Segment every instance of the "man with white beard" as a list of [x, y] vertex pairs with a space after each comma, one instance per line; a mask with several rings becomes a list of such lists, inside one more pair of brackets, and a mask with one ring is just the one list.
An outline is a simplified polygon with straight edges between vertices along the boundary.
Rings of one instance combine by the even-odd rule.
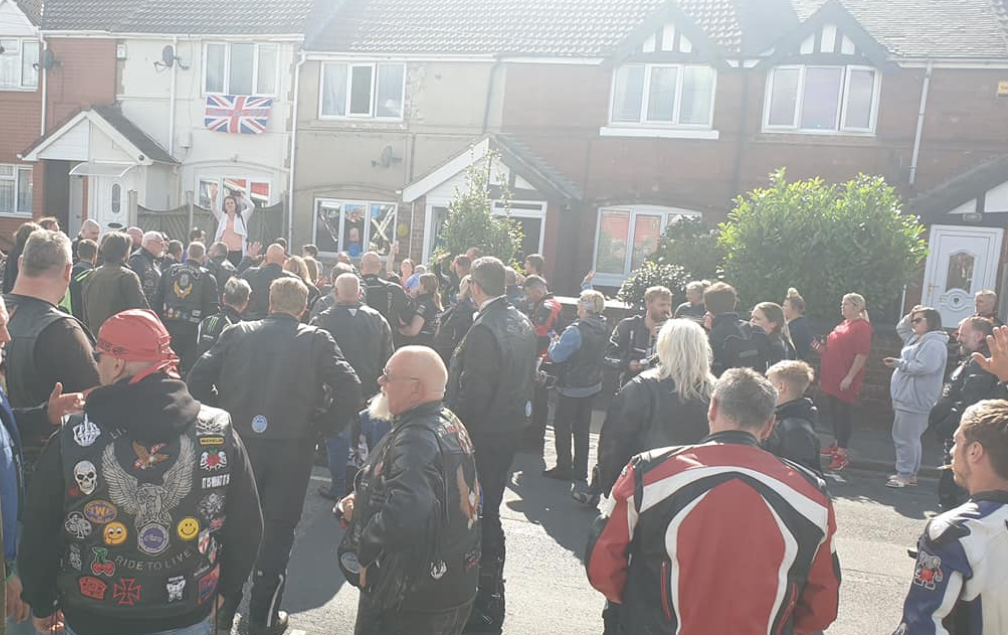
[[392, 355], [379, 379], [381, 393], [373, 399], [368, 412], [373, 419], [391, 420], [394, 426], [370, 454], [357, 479], [355, 492], [343, 499], [333, 510], [348, 528], [338, 550], [340, 566], [349, 581], [361, 590], [355, 635], [458, 635], [464, 628], [476, 594], [480, 561], [479, 486], [471, 441], [462, 422], [442, 404], [448, 373], [439, 355], [428, 347], [406, 346]]

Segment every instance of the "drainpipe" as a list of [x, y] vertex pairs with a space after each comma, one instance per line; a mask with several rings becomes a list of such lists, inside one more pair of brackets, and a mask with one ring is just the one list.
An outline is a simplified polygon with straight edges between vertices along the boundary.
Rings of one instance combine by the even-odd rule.
[[733, 184], [733, 196], [742, 195], [741, 187], [743, 164], [743, 155], [747, 141], [747, 123], [749, 114], [750, 70], [745, 67], [744, 59], [740, 58], [738, 69], [742, 84], [740, 107], [742, 115], [739, 122], [739, 139], [735, 155], [732, 180]]
[[289, 167], [288, 208], [288, 231], [287, 238], [289, 243], [293, 246], [295, 187], [295, 170], [296, 148], [298, 121], [299, 89], [302, 65], [307, 61], [305, 51], [301, 49], [299, 59], [295, 66], [294, 87], [294, 95], [292, 107], [292, 114], [291, 145]]
[[168, 151], [169, 155], [174, 156], [175, 127], [176, 95], [177, 72], [178, 64], [178, 36], [173, 36], [172, 43], [173, 51], [176, 59], [171, 68], [170, 91], [169, 116], [169, 128]]
[[481, 132], [484, 134], [487, 132], [491, 107], [496, 77], [498, 70], [503, 63], [503, 61], [500, 56], [497, 56], [494, 63], [491, 68], [488, 83], [486, 102], [484, 112]]
[[924, 81], [922, 87], [918, 118], [909, 175], [909, 185], [912, 187], [915, 183], [925, 115], [933, 66], [933, 61], [928, 59]]
[[40, 137], [45, 135], [46, 130], [47, 108], [46, 100], [47, 98], [47, 70], [42, 62], [44, 58], [44, 53], [48, 46], [40, 30], [39, 36], [40, 40], [40, 45], [39, 68], [41, 76], [41, 98], [42, 96], [41, 113]]

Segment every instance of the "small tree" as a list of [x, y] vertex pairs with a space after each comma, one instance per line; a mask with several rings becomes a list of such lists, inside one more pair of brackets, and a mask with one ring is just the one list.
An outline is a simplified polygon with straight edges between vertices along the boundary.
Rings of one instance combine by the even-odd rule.
[[713, 279], [717, 278], [723, 265], [724, 251], [718, 242], [718, 231], [710, 227], [702, 218], [683, 216], [668, 225], [660, 240], [658, 248], [648, 259], [660, 264], [675, 265], [683, 268], [690, 280]]
[[521, 250], [523, 237], [519, 224], [510, 218], [510, 192], [505, 185], [501, 185], [501, 201], [506, 212], [505, 217], [494, 215], [489, 183], [492, 172], [499, 159], [497, 153], [491, 152], [482, 160], [474, 162], [466, 172], [466, 186], [464, 190], [458, 189], [449, 205], [447, 217], [439, 235], [439, 246], [435, 255], [450, 254], [461, 254], [471, 247], [478, 247], [484, 255], [497, 257], [508, 265]]
[[681, 296], [685, 290], [685, 286], [691, 279], [686, 271], [678, 265], [660, 264], [649, 260], [645, 262], [626, 279], [617, 293], [617, 297], [620, 301], [637, 308], [642, 308], [644, 304], [644, 296], [647, 289], [653, 286], [664, 286], [670, 289], [675, 296]]
[[903, 285], [913, 277], [926, 254], [926, 242], [921, 238], [924, 228], [914, 216], [900, 214], [900, 197], [882, 178], [861, 175], [844, 184], [828, 185], [819, 179], [787, 183], [783, 169], [771, 175], [770, 188], [756, 190], [736, 200], [736, 206], [722, 226], [719, 242], [726, 252], [724, 272], [726, 281], [735, 286], [746, 306], [762, 301], [782, 302], [788, 287], [797, 287], [806, 299], [807, 313], [810, 317], [831, 318], [838, 316], [840, 298], [847, 292], [857, 292], [865, 296], [869, 307], [885, 307], [898, 297]]

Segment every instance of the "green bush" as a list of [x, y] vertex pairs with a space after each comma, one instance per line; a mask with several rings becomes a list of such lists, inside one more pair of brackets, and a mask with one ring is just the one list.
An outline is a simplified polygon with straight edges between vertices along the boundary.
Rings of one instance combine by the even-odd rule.
[[725, 251], [724, 278], [739, 291], [741, 306], [749, 306], [761, 301], [782, 302], [788, 287], [797, 287], [806, 301], [806, 315], [817, 318], [836, 318], [839, 314], [839, 303], [844, 293], [857, 292], [865, 296], [870, 310], [887, 306], [900, 296], [903, 285], [914, 277], [927, 252], [926, 243], [921, 237], [924, 228], [914, 216], [900, 214], [900, 197], [882, 178], [861, 175], [846, 183], [829, 186], [819, 179], [787, 183], [784, 170], [772, 174], [770, 188], [756, 190], [736, 200], [736, 206], [720, 229], [719, 243]]
[[617, 299], [639, 309], [644, 307], [644, 296], [647, 289], [653, 286], [664, 286], [670, 289], [674, 295], [680, 297], [684, 294], [686, 285], [691, 279], [688, 274], [682, 267], [675, 265], [661, 264], [651, 261], [645, 261], [643, 265], [632, 273], [630, 277], [626, 279], [617, 293]]
[[649, 259], [659, 264], [677, 265], [683, 268], [690, 280], [714, 280], [718, 278], [723, 265], [724, 251], [718, 242], [717, 228], [713, 229], [701, 218], [684, 216], [669, 224], [662, 236], [658, 248]]
[[[507, 264], [512, 264], [516, 255], [521, 251], [523, 235], [518, 223], [507, 216], [497, 216], [493, 214], [492, 201], [489, 191], [490, 176], [494, 166], [499, 164], [499, 156], [492, 152], [487, 155], [484, 160], [474, 162], [466, 172], [466, 189], [458, 189], [449, 205], [447, 217], [439, 235], [439, 245], [435, 257], [445, 254], [461, 254], [471, 247], [478, 247], [484, 256], [495, 256]], [[510, 211], [510, 192], [506, 186], [501, 186], [501, 195], [498, 200], [503, 202], [506, 211]]]

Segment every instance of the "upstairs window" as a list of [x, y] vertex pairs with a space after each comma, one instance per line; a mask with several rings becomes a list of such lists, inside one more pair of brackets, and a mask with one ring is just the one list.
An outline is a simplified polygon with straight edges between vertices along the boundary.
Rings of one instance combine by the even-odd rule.
[[35, 40], [22, 38], [1, 38], [0, 43], [0, 86], [0, 90], [20, 90], [33, 89], [38, 86], [38, 72], [37, 65], [39, 61], [39, 42]]
[[205, 50], [204, 92], [208, 94], [253, 95], [276, 95], [279, 46], [275, 44], [233, 43], [207, 43]]
[[628, 64], [617, 69], [613, 82], [610, 123], [616, 125], [703, 127], [710, 128], [712, 121], [716, 74], [714, 69], [708, 66], [665, 64]]
[[880, 78], [875, 68], [856, 66], [781, 66], [774, 69], [768, 76], [767, 93], [764, 117], [764, 129], [771, 131], [791, 131], [807, 133], [874, 133], [875, 127]]
[[403, 120], [405, 65], [400, 63], [326, 63], [322, 65], [320, 99], [320, 118], [366, 118], [392, 120]]

